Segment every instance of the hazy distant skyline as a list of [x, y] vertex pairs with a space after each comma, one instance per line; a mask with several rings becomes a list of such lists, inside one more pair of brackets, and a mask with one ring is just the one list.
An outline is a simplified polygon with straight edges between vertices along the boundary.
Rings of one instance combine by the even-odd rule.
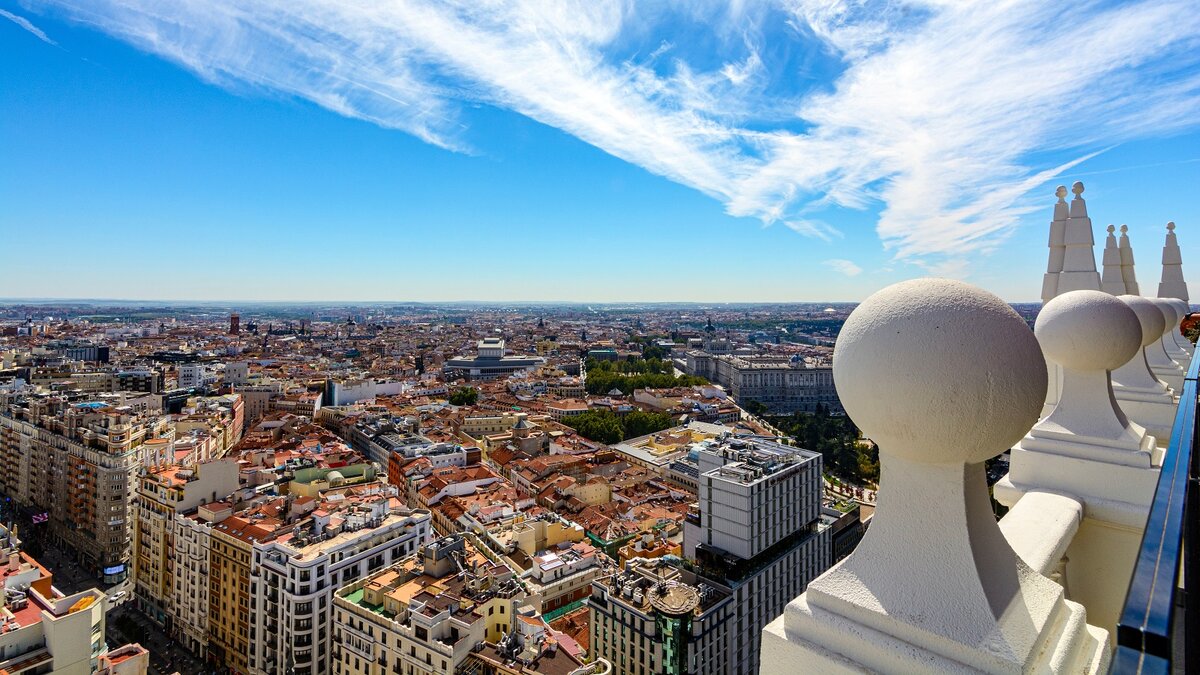
[[1156, 292], [1165, 222], [1176, 221], [1189, 284], [1200, 284], [1200, 48], [1200, 30], [1189, 2], [1074, 3], [1068, 16], [1051, 3], [690, 3], [680, 6], [595, 2], [555, 5], [403, 2], [360, 4], [330, 1], [0, 2], [0, 227], [7, 252], [0, 297], [333, 302], [409, 301], [720, 302], [856, 301], [894, 281], [934, 273], [961, 277], [1016, 303], [1038, 299], [1055, 184], [1085, 181], [1099, 265], [1105, 224], [1129, 224], [1142, 292]]

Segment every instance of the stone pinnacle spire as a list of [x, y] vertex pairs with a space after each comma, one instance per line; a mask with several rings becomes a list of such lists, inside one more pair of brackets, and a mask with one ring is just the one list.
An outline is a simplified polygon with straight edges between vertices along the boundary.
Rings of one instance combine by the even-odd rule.
[[1114, 233], [1115, 227], [1110, 224], [1107, 228], [1107, 237], [1102, 259], [1103, 271], [1101, 286], [1101, 291], [1116, 296], [1126, 294], [1125, 286], [1121, 272], [1121, 256]]
[[1068, 217], [1068, 206], [1065, 200], [1067, 189], [1061, 185], [1056, 188], [1055, 194], [1058, 199], [1054, 208], [1054, 214], [1050, 227], [1049, 241], [1048, 245], [1050, 250], [1047, 272], [1044, 276], [1042, 295], [1043, 303], [1058, 295], [1058, 278], [1062, 271], [1065, 252], [1064, 237], [1065, 227]]
[[1139, 289], [1135, 274], [1133, 253], [1127, 233], [1128, 229], [1124, 223], [1120, 228], [1121, 234], [1119, 244], [1121, 275], [1125, 288], [1125, 293], [1131, 295], [1140, 295]]
[[1064, 249], [1062, 270], [1058, 277], [1056, 296], [1074, 290], [1100, 290], [1100, 277], [1096, 269], [1093, 246], [1094, 246], [1091, 220], [1088, 215], [1086, 203], [1082, 196], [1085, 189], [1083, 183], [1076, 181], [1070, 189], [1075, 196], [1070, 204], [1068, 217], [1064, 227], [1063, 245]]
[[1168, 222], [1166, 240], [1163, 248], [1162, 261], [1162, 274], [1157, 296], [1167, 298], [1176, 298], [1185, 301], [1189, 300], [1187, 285], [1183, 276], [1181, 254], [1175, 231], [1175, 222]]

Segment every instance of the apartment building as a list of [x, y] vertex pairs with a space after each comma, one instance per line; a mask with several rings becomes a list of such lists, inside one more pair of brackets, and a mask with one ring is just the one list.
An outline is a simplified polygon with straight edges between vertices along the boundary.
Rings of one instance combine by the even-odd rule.
[[285, 671], [299, 675], [323, 675], [331, 672], [332, 638], [335, 628], [331, 621], [334, 590], [414, 554], [429, 537], [431, 524], [429, 512], [403, 508], [383, 493], [361, 498], [340, 495], [323, 501], [285, 535], [254, 544], [250, 576], [251, 630], [249, 672], [267, 675]]
[[587, 541], [583, 527], [553, 513], [544, 513], [512, 526], [505, 559], [513, 569], [518, 570], [528, 593], [527, 603], [539, 613], [553, 612], [584, 599], [590, 594], [592, 581], [612, 571], [606, 557]]
[[136, 500], [134, 540], [133, 572], [136, 605], [144, 614], [170, 631], [171, 604], [177, 584], [181, 589], [184, 581], [176, 578], [196, 573], [184, 567], [176, 574], [176, 564], [187, 560], [178, 556], [175, 521], [177, 517], [202, 505], [224, 499], [237, 490], [239, 483], [239, 472], [236, 460], [226, 459], [186, 466], [171, 464], [148, 467], [140, 479]]
[[198, 363], [188, 363], [179, 365], [177, 376], [177, 387], [183, 389], [190, 389], [199, 388], [211, 383], [215, 382], [215, 376], [211, 375], [204, 364]]
[[148, 662], [147, 651], [137, 645], [126, 645], [109, 652], [105, 637], [105, 597], [97, 588], [65, 596], [55, 590], [51, 573], [28, 554], [19, 552], [20, 543], [4, 528], [0, 527], [0, 553], [0, 583], [2, 590], [0, 613], [0, 672], [18, 674], [51, 673], [69, 675], [89, 675], [95, 673], [110, 675], [146, 675]]
[[116, 583], [128, 578], [135, 518], [133, 507], [145, 441], [156, 438], [171, 439], [174, 430], [163, 416], [141, 414], [127, 407], [109, 405], [102, 401], [74, 400], [61, 396], [35, 395], [0, 395], [0, 491], [23, 507], [45, 515], [51, 541], [72, 551], [86, 568], [101, 576], [105, 583]]
[[226, 394], [217, 396], [203, 396], [189, 397], [180, 411], [172, 420], [177, 434], [181, 435], [195, 431], [207, 434], [215, 440], [214, 458], [222, 457], [242, 439], [245, 423], [244, 400], [240, 394]]
[[211, 502], [185, 514], [176, 514], [171, 523], [174, 550], [173, 554], [174, 579], [167, 608], [169, 613], [168, 625], [174, 639], [202, 660], [207, 659], [209, 640], [209, 623], [212, 525], [218, 520], [213, 511], [229, 511], [229, 504], [220, 502]]
[[452, 675], [464, 667], [474, 650], [487, 642], [497, 643], [513, 631], [524, 596], [512, 570], [491, 558], [466, 535], [450, 535], [424, 545], [417, 554], [339, 589], [334, 596], [334, 675]]
[[252, 515], [234, 516], [230, 505], [218, 502], [201, 511], [216, 519], [212, 527], [209, 547], [208, 644], [207, 654], [209, 663], [226, 667], [233, 673], [244, 674], [249, 673], [250, 633], [250, 577], [254, 543], [272, 535], [274, 523], [264, 522]]
[[615, 672], [631, 675], [679, 675], [735, 672], [735, 655], [729, 647], [737, 629], [736, 614], [731, 595], [719, 586], [708, 583], [687, 570], [656, 560], [635, 559], [629, 562], [622, 572], [593, 581], [589, 598], [589, 643], [592, 656], [610, 662]]

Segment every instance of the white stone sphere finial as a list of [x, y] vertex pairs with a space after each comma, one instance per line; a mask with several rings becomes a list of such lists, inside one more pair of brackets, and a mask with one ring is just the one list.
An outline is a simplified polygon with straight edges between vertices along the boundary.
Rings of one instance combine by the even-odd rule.
[[1065, 201], [1065, 197], [1067, 193], [1067, 188], [1063, 185], [1058, 185], [1055, 191], [1055, 196], [1058, 198], [1059, 202]]
[[1107, 371], [1114, 370], [1130, 360], [1142, 346], [1142, 327], [1134, 311], [1123, 301], [1107, 293], [1089, 290], [1078, 290], [1058, 296], [1044, 306], [1035, 322], [1035, 334], [1046, 358], [1070, 370], [1081, 371]]
[[1013, 309], [996, 296], [960, 281], [926, 278], [896, 284], [871, 295], [849, 317], [841, 331], [833, 356], [833, 376], [846, 412], [867, 435], [878, 442], [881, 452], [896, 455], [911, 461], [934, 464], [974, 464], [992, 458], [1016, 443], [1037, 420], [1048, 382], [1045, 361], [1033, 333]]
[[1174, 231], [1176, 227], [1175, 223], [1173, 221], [1169, 221], [1166, 226], [1167, 230], [1170, 231]]
[[1128, 230], [1128, 228], [1126, 224], [1122, 224], [1120, 228], [1120, 230], [1122, 234], [1126, 234]]
[[1167, 334], [1171, 330], [1179, 324], [1183, 317], [1175, 304], [1168, 300], [1163, 298], [1148, 298], [1164, 315], [1165, 325], [1163, 335]]
[[1129, 295], [1123, 295], [1118, 298], [1127, 304], [1135, 313], [1140, 323], [1142, 332], [1141, 341], [1141, 346], [1145, 347], [1158, 340], [1165, 330], [1166, 322], [1163, 314], [1150, 299], [1141, 296]]
[[1082, 193], [1085, 191], [1084, 183], [1077, 181], [1073, 183], [1071, 190], [1072, 192], [1077, 198], [1081, 198]]
[[1116, 227], [1112, 224], [1111, 224], [1107, 226], [1107, 231], [1110, 235], [1114, 232], [1115, 228]]

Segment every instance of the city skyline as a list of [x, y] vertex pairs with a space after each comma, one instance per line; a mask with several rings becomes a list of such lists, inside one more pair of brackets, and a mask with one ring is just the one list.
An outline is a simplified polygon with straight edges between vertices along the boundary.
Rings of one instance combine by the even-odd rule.
[[[1, 73], [0, 227], [16, 251], [0, 297], [74, 299], [81, 295], [142, 301], [427, 302], [853, 302], [894, 281], [933, 273], [961, 277], [1014, 302], [1037, 301], [1055, 184], [1084, 180], [1099, 246], [1107, 223], [1128, 223], [1142, 285], [1157, 284], [1165, 222], [1173, 220], [1185, 251], [1200, 243], [1200, 208], [1184, 198], [1200, 174], [1194, 25], [1160, 20], [1188, 8], [1179, 3], [1087, 4], [1073, 11], [1073, 29], [1058, 31], [1052, 9], [1015, 2], [1005, 14], [918, 6], [885, 11], [747, 6], [737, 15], [706, 5], [685, 11], [595, 7], [584, 16], [530, 16], [528, 30], [545, 29], [534, 60], [506, 18], [404, 5], [366, 17], [313, 2], [294, 9], [328, 22], [318, 36], [288, 9], [264, 4], [239, 13], [219, 3], [171, 8], [0, 2], [0, 59], [15, 66]], [[481, 37], [475, 55], [500, 65], [472, 68], [446, 29], [421, 38], [398, 28], [401, 17]], [[428, 97], [429, 117], [408, 115], [391, 68]], [[508, 79], [498, 66], [522, 67], [528, 83]], [[572, 92], [600, 96], [591, 116]], [[1022, 58], [999, 58], [1006, 48], [1038, 46]], [[1025, 78], [1044, 83], [1040, 89], [1005, 87]], [[357, 67], [351, 90], [336, 83]], [[571, 71], [565, 52], [589, 65]], [[884, 87], [878, 77], [912, 74]], [[1053, 65], [1037, 61], [1057, 49]]]

